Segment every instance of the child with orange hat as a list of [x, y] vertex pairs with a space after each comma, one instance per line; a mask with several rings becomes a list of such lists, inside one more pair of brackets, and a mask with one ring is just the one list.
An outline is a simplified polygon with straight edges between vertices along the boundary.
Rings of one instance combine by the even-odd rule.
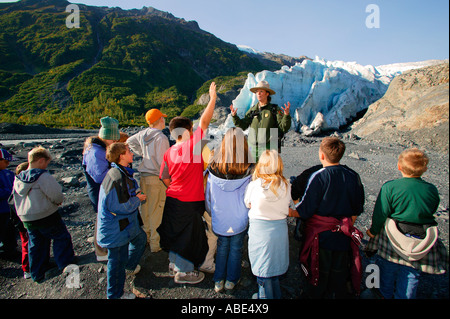
[[163, 160], [164, 153], [169, 149], [169, 142], [168, 138], [162, 131], [165, 127], [165, 118], [168, 116], [164, 114], [158, 109], [152, 109], [146, 112], [145, 117], [149, 127], [128, 138], [127, 142], [132, 152], [143, 158], [138, 168], [140, 175], [140, 187], [142, 192], [147, 195], [147, 200], [141, 203], [140, 213], [144, 224], [143, 228], [147, 235], [147, 238], [152, 252], [157, 252], [161, 250], [159, 242], [159, 235], [156, 229], [161, 223], [164, 206], [166, 198], [166, 187], [159, 178], [160, 167]]

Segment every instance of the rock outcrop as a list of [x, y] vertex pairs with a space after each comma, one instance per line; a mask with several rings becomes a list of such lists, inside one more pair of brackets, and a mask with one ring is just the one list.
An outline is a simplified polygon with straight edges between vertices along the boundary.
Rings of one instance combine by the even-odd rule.
[[443, 152], [448, 152], [449, 138], [449, 66], [448, 61], [446, 63], [408, 71], [394, 78], [390, 84], [388, 90], [382, 98], [370, 105], [365, 115], [352, 125], [351, 132], [364, 139], [376, 142], [400, 144], [409, 147], [415, 146], [420, 148]]

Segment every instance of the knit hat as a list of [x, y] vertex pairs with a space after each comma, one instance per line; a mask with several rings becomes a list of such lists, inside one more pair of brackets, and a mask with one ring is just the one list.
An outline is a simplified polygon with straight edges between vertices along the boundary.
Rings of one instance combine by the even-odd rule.
[[409, 237], [405, 235], [399, 231], [394, 220], [387, 217], [385, 224], [385, 228], [386, 234], [395, 252], [407, 261], [416, 261], [421, 259], [427, 255], [436, 242], [438, 238], [438, 231], [437, 226], [431, 226], [426, 229], [426, 235], [424, 239], [418, 239], [413, 237]]
[[17, 159], [13, 158], [13, 157], [8, 151], [2, 148], [1, 150], [0, 148], [0, 160], [14, 161]]
[[100, 128], [99, 135], [100, 138], [106, 140], [112, 140], [117, 141], [120, 139], [119, 126], [119, 122], [115, 119], [108, 116], [100, 119], [101, 125], [102, 127]]
[[168, 116], [164, 114], [158, 109], [152, 109], [148, 111], [147, 112], [145, 116], [147, 123], [152, 124], [160, 118], [162, 117], [166, 117]]

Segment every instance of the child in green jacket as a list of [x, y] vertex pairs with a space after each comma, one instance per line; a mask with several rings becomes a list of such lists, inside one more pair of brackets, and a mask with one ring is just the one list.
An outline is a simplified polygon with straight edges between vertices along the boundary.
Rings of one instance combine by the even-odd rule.
[[404, 150], [400, 155], [398, 161], [398, 168], [403, 177], [399, 179], [386, 182], [382, 187], [377, 198], [373, 214], [371, 226], [367, 233], [371, 239], [365, 251], [373, 251], [377, 250], [380, 257], [377, 263], [380, 268], [380, 292], [384, 298], [409, 299], [415, 298], [421, 272], [436, 274], [445, 273], [447, 259], [445, 251], [438, 239], [436, 222], [433, 215], [437, 210], [440, 200], [437, 188], [420, 177], [426, 171], [429, 160], [425, 153], [416, 148]]

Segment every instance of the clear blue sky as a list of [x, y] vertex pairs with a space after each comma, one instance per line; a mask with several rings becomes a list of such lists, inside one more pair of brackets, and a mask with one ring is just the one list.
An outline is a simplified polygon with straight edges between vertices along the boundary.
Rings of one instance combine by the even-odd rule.
[[[224, 1], [208, 0], [68, 0], [73, 3], [80, 3], [99, 6], [120, 7], [124, 9], [139, 8], [145, 6], [172, 13], [176, 17], [197, 21], [201, 29], [211, 33], [229, 43], [247, 45], [257, 50], [296, 56], [306, 55], [312, 58], [316, 56], [330, 60], [356, 61], [356, 63], [378, 65], [402, 62], [413, 62], [431, 59], [447, 59], [449, 55], [449, 0], [340, 0], [228, 0]], [[366, 7], [370, 4], [376, 4], [379, 9], [379, 28], [366, 28], [366, 18], [374, 12], [366, 12]]]

